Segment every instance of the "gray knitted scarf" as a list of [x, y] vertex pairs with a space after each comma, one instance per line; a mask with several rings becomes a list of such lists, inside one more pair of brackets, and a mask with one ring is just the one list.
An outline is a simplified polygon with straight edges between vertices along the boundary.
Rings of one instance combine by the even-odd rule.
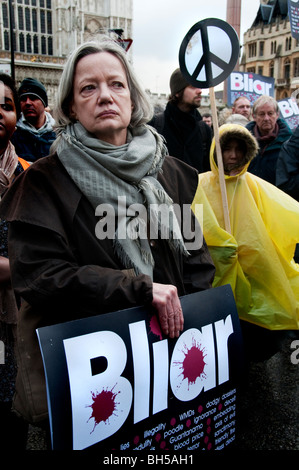
[[[188, 255], [174, 210], [172, 201], [158, 181], [157, 176], [161, 169], [167, 150], [161, 137], [151, 126], [144, 126], [128, 131], [128, 142], [121, 146], [115, 146], [99, 140], [89, 133], [78, 121], [68, 126], [60, 135], [57, 145], [57, 153], [60, 160], [73, 180], [95, 209], [96, 215], [100, 215], [99, 208], [109, 205], [112, 209], [113, 219], [106, 218], [107, 226], [116, 227], [113, 236], [115, 253], [127, 269], [134, 269], [136, 274], [143, 273], [152, 277], [154, 263], [148, 240], [149, 227], [148, 221], [157, 228], [157, 235], [166, 238], [172, 249], [182, 253]], [[170, 217], [161, 217], [160, 205], [166, 206]], [[135, 210], [134, 204], [140, 204], [144, 209], [143, 214]]]

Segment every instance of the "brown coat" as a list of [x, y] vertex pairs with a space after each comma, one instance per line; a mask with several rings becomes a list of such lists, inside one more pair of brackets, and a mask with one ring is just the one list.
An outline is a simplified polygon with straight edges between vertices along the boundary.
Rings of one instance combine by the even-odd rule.
[[[95, 235], [96, 217], [92, 206], [71, 179], [56, 156], [54, 155], [39, 160], [18, 178], [1, 202], [0, 215], [10, 222], [9, 249], [13, 285], [16, 293], [24, 299], [18, 323], [18, 345], [19, 367], [14, 404], [15, 409], [31, 423], [47, 419], [46, 392], [42, 362], [35, 329], [40, 327], [144, 304], [150, 304], [152, 299], [152, 280], [146, 275], [130, 276], [115, 255], [111, 239], [99, 240]], [[174, 255], [164, 240], [155, 240], [152, 250], [155, 261], [154, 282], [177, 285], [179, 295], [210, 288], [214, 277], [214, 266], [205, 244], [199, 249], [193, 250], [189, 259]], [[175, 203], [191, 205], [197, 186], [197, 172], [177, 159], [166, 157], [163, 167], [163, 172], [158, 178]]]

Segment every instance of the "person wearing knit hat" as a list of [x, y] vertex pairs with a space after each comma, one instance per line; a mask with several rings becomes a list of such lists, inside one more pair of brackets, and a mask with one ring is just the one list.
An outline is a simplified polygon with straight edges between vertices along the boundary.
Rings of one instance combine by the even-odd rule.
[[45, 108], [48, 106], [48, 99], [46, 90], [43, 84], [37, 80], [32, 78], [26, 78], [22, 82], [18, 91], [19, 97], [21, 101], [25, 98], [25, 97], [30, 96], [37, 98], [41, 100]]
[[49, 154], [51, 145], [56, 138], [56, 134], [53, 129], [54, 121], [51, 115], [45, 109], [48, 105], [48, 98], [46, 89], [44, 85], [36, 79], [28, 77], [23, 80], [18, 91], [19, 99], [22, 113], [21, 117], [17, 123], [17, 128], [12, 139], [18, 155], [28, 161], [33, 162], [40, 158]]
[[178, 93], [185, 89], [189, 84], [183, 75], [179, 68], [177, 68], [172, 74], [170, 78], [170, 84], [171, 96], [173, 97]]
[[193, 87], [187, 81], [178, 67], [172, 74], [170, 78], [170, 93], [169, 100], [164, 111], [155, 115], [149, 124], [158, 130], [158, 132], [164, 136], [169, 154], [183, 161], [196, 169], [200, 173], [210, 170], [209, 153], [212, 137], [212, 132], [210, 127], [203, 121], [198, 109], [201, 103], [201, 99], [202, 89]]

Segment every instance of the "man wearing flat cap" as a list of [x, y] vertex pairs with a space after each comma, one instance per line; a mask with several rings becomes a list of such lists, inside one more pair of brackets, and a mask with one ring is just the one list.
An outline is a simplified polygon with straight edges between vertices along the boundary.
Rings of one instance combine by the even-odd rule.
[[210, 171], [210, 164], [209, 153], [212, 137], [212, 132], [210, 127], [203, 121], [198, 109], [200, 105], [202, 90], [189, 85], [178, 67], [172, 74], [170, 80], [170, 87], [171, 93], [167, 104], [165, 110], [161, 113], [156, 114], [149, 124], [157, 129], [158, 132], [164, 136], [169, 154], [187, 163], [197, 169], [199, 173]]
[[18, 91], [22, 114], [17, 124], [16, 130], [12, 138], [12, 142], [15, 147], [17, 155], [29, 162], [33, 162], [42, 157], [47, 156], [50, 152], [50, 146], [57, 137], [53, 129], [54, 120], [50, 114], [45, 109], [48, 105], [48, 99], [46, 90], [43, 84], [37, 80], [32, 78], [25, 78], [22, 82]]

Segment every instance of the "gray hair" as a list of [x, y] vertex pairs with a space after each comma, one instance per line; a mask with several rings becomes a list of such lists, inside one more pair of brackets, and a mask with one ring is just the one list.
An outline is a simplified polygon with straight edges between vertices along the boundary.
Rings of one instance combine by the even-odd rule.
[[257, 113], [258, 108], [266, 104], [272, 106], [276, 113], [279, 113], [279, 107], [277, 102], [273, 97], [265, 95], [262, 95], [254, 102], [252, 110], [252, 114], [254, 117]]
[[113, 40], [107, 36], [103, 36], [96, 41], [89, 41], [81, 45], [74, 50], [69, 57], [66, 63], [61, 77], [56, 100], [56, 105], [54, 109], [54, 115], [56, 123], [55, 127], [58, 136], [67, 125], [74, 121], [70, 114], [70, 107], [73, 97], [73, 83], [76, 66], [80, 59], [86, 56], [100, 52], [108, 52], [116, 56], [120, 61], [124, 67], [126, 74], [129, 88], [133, 105], [133, 109], [130, 124], [132, 128], [140, 126], [147, 123], [153, 117], [153, 109], [148, 96], [139, 84], [134, 71], [127, 58], [125, 50]]

